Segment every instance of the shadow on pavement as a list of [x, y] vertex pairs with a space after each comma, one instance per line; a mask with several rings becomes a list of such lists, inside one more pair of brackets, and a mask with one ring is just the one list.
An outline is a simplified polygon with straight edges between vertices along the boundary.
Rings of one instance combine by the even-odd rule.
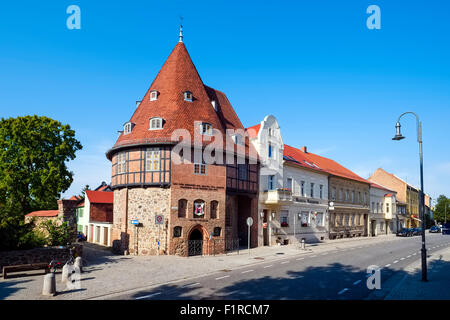
[[2, 280], [1, 282], [0, 280], [0, 300], [7, 298], [10, 295], [20, 290], [25, 289], [27, 289], [24, 287], [12, 287], [25, 283], [29, 282], [32, 280], [12, 281], [6, 281]]

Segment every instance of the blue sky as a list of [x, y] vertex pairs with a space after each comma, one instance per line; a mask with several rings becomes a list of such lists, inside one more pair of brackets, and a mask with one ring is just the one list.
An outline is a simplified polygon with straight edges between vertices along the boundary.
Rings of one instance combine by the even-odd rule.
[[[425, 190], [434, 198], [443, 193], [450, 195], [450, 24], [448, 20], [449, 1], [155, 1], [24, 1], [3, 3], [0, 10], [0, 117], [14, 117], [30, 114], [45, 115], [71, 125], [84, 147], [68, 167], [75, 173], [74, 183], [64, 196], [78, 194], [84, 185], [96, 186], [103, 181], [110, 182], [111, 166], [104, 153], [114, 144], [121, 126], [132, 116], [136, 100], [140, 100], [178, 40], [179, 16], [184, 16], [184, 42], [205, 84], [225, 92], [245, 127], [259, 123], [267, 114], [274, 114], [280, 122], [285, 143], [299, 147], [306, 145], [311, 151], [333, 159], [366, 178], [379, 166], [418, 186], [419, 161], [414, 117], [407, 117], [402, 120], [405, 141], [393, 142], [395, 120], [403, 111], [416, 111], [423, 123]], [[69, 30], [66, 26], [66, 7], [76, 3], [81, 9], [81, 30]], [[381, 30], [369, 30], [366, 26], [366, 7], [376, 3], [381, 9]]]

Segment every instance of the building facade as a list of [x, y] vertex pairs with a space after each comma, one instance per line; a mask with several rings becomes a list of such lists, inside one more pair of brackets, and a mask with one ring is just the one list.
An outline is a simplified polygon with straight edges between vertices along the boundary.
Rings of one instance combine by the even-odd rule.
[[[112, 163], [112, 187], [114, 191], [114, 217], [112, 231], [113, 247], [118, 252], [144, 255], [171, 254], [185, 256], [191, 255], [221, 253], [240, 245], [246, 245], [248, 240], [246, 220], [250, 217], [256, 222], [258, 218], [259, 163], [244, 134], [244, 128], [225, 94], [204, 85], [187, 51], [180, 33], [180, 40], [169, 56], [129, 121], [125, 122], [124, 127], [115, 145], [107, 153], [107, 157]], [[256, 223], [251, 227], [251, 247], [258, 246], [258, 227]]]
[[370, 183], [370, 211], [368, 227], [368, 235], [373, 236], [384, 235], [396, 233], [398, 229], [396, 192], [374, 183]]

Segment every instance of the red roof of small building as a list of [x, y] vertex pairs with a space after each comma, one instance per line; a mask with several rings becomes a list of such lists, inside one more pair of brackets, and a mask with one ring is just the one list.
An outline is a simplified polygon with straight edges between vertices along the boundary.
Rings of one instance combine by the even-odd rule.
[[92, 203], [113, 203], [113, 197], [114, 193], [113, 192], [95, 191], [87, 190], [85, 193], [91, 204]]
[[28, 214], [26, 216], [47, 217], [51, 217], [58, 216], [59, 211], [57, 210], [41, 210], [39, 211], [35, 211]]
[[286, 161], [299, 166], [318, 171], [325, 172], [326, 174], [326, 171], [313, 163], [306, 155], [304, 152], [299, 149], [293, 147], [288, 145], [284, 145], [283, 155], [284, 155]]
[[253, 126], [246, 129], [246, 132], [247, 130], [249, 136], [251, 139], [256, 138], [259, 132], [261, 125], [262, 124], [258, 124], [258, 125]]

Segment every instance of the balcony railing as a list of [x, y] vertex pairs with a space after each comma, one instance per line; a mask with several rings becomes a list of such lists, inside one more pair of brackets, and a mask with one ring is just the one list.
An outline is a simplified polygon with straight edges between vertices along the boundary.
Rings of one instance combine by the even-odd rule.
[[292, 191], [288, 189], [277, 189], [275, 190], [267, 190], [261, 193], [262, 201], [266, 204], [286, 204], [292, 202]]

